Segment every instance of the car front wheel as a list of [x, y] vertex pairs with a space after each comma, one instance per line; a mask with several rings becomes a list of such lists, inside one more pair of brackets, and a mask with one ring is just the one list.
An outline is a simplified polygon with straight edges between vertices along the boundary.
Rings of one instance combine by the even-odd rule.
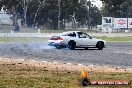
[[98, 50], [102, 50], [104, 47], [104, 42], [98, 42], [97, 45]]

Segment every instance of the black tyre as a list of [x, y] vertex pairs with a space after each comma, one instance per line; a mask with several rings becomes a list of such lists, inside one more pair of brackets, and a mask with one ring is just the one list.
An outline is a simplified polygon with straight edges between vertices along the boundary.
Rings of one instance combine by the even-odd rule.
[[71, 41], [68, 42], [68, 47], [70, 50], [74, 50], [76, 46], [76, 42], [71, 40]]
[[104, 47], [104, 42], [101, 41], [97, 43], [97, 46], [98, 50], [102, 50]]
[[87, 86], [91, 84], [89, 79], [87, 78], [82, 78], [80, 81], [80, 85], [83, 86]]
[[86, 47], [85, 50], [88, 50], [88, 47]]

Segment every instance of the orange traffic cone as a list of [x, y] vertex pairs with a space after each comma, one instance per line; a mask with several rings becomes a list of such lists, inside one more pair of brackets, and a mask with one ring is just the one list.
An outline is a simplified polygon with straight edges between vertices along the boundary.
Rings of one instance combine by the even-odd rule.
[[88, 71], [87, 73], [83, 67], [82, 69], [81, 76], [82, 78], [86, 78], [89, 77]]
[[91, 83], [88, 77], [89, 77], [88, 71], [87, 73], [84, 68], [82, 68], [81, 77], [80, 83], [82, 86], [86, 86], [91, 84]]

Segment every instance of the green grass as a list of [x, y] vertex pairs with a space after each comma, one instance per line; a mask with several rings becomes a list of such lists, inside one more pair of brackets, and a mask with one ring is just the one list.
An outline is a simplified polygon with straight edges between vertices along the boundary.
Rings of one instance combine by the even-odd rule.
[[[44, 42], [48, 40], [48, 38], [4, 38], [0, 37], [0, 42]], [[132, 42], [132, 37], [96, 37], [107, 41], [118, 42]]]
[[[79, 72], [69, 71], [58, 71], [54, 70], [54, 71], [46, 69], [46, 68], [27, 67], [25, 66], [18, 66], [6, 64], [2, 64], [1, 66], [0, 64], [0, 88], [84, 88], [79, 84], [80, 78], [80, 74]], [[123, 79], [132, 80], [132, 74], [130, 73], [96, 73], [92, 73], [90, 77], [90, 79], [94, 80], [99, 79]], [[132, 83], [131, 85], [125, 86], [94, 86], [84, 87], [87, 88], [120, 88], [132, 88]]]
[[122, 41], [127, 42], [132, 42], [132, 37], [96, 37], [102, 39], [103, 39], [107, 41], [120, 42], [124, 42]]
[[0, 38], [0, 42], [43, 42], [48, 40], [48, 38]]

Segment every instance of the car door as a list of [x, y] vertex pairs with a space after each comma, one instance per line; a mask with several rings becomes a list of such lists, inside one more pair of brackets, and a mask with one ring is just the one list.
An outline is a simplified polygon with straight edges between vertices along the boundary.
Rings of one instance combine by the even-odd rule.
[[63, 37], [65, 41], [63, 42], [67, 45], [70, 40], [72, 40], [76, 41], [76, 37], [77, 39], [76, 34], [75, 32], [69, 32], [71, 33], [67, 33], [67, 34], [63, 36]]
[[91, 46], [91, 47], [96, 45], [96, 41], [93, 40], [95, 39], [93, 39], [87, 34], [82, 32], [78, 32], [79, 42], [80, 40], [80, 44], [83, 48], [83, 46], [86, 47]]

